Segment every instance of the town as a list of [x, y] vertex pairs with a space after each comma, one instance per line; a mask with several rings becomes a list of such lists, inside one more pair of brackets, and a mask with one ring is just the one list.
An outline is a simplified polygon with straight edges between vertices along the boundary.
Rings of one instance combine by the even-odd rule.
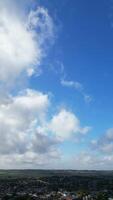
[[1, 176], [0, 177], [0, 200], [37, 200], [35, 199], [44, 200], [113, 200], [113, 176], [104, 176], [100, 174], [94, 175], [93, 173], [88, 175], [88, 174], [84, 173], [76, 175], [71, 175], [71, 173], [67, 172], [62, 173], [58, 172], [53, 174], [49, 170], [48, 175], [46, 172], [46, 176], [39, 176], [38, 171], [36, 172], [35, 170], [35, 178], [33, 173], [33, 176], [31, 172], [28, 177], [27, 174], [23, 175], [23, 176], [19, 174], [13, 175], [5, 174]]

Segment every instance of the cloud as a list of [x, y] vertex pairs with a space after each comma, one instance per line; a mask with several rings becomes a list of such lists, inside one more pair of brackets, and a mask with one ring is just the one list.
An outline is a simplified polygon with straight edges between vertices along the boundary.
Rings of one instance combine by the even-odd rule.
[[49, 127], [50, 131], [56, 135], [58, 137], [62, 139], [69, 139], [70, 137], [74, 137], [74, 135], [79, 134], [77, 133], [84, 135], [88, 133], [90, 129], [90, 127], [86, 126], [88, 127], [83, 127], [83, 129], [80, 125], [80, 122], [78, 118], [77, 118], [75, 114], [65, 109], [62, 109], [58, 114], [54, 115], [50, 123], [49, 122]]
[[[82, 170], [86, 169], [93, 170], [112, 170], [113, 162], [113, 128], [109, 128], [111, 129], [106, 130], [105, 134], [103, 134], [100, 138], [92, 140], [91, 142], [91, 146], [85, 151], [81, 152], [76, 155], [72, 156], [72, 158], [67, 159], [65, 164], [70, 168], [74, 169], [73, 168], [73, 166], [77, 169], [82, 169]], [[70, 165], [67, 164], [70, 163]]]
[[62, 78], [61, 83], [62, 85], [68, 87], [74, 88], [79, 91], [82, 91], [83, 89], [83, 87], [81, 83], [77, 82], [64, 80]]
[[89, 95], [85, 93], [83, 85], [79, 82], [77, 81], [73, 81], [62, 79], [61, 80], [61, 85], [65, 87], [71, 88], [77, 91], [83, 96], [84, 100], [86, 103], [90, 103], [92, 100], [92, 99], [91, 95]]
[[37, 133], [33, 135], [32, 144], [31, 149], [32, 147], [33, 151], [37, 153], [37, 152], [41, 154], [44, 154], [48, 152], [53, 152], [51, 151], [56, 150], [52, 148], [58, 144], [58, 143], [57, 139], [54, 137], [49, 137], [48, 135], [40, 133], [41, 132], [37, 132]]
[[75, 169], [79, 169], [83, 170], [85, 169], [94, 170], [112, 170], [113, 162], [113, 156], [111, 155], [107, 155], [109, 156], [99, 154], [94, 152], [92, 152], [88, 151], [90, 152], [85, 151], [87, 152], [82, 152], [72, 157], [70, 161], [72, 167], [73, 166], [77, 168]]
[[1, 112], [0, 113], [0, 153], [6, 154], [8, 153], [9, 154], [15, 152], [22, 153], [28, 149], [29, 143], [30, 132], [35, 131], [34, 127], [36, 122], [36, 124], [41, 123], [44, 119], [46, 111], [49, 105], [49, 101], [48, 96], [42, 93], [27, 89], [17, 96], [11, 98], [10, 102], [6, 104], [1, 103], [0, 108]]
[[38, 9], [34, 11], [32, 9], [28, 16], [28, 18], [27, 27], [29, 31], [34, 31], [35, 29], [34, 35], [35, 35], [37, 39], [39, 44], [42, 45], [44, 45], [44, 42], [50, 38], [52, 39], [53, 38], [54, 28], [53, 22], [51, 17], [49, 16], [48, 11], [48, 10], [42, 7], [38, 7]]
[[43, 154], [40, 154], [33, 152], [28, 151], [23, 154], [17, 154], [15, 153], [11, 155], [1, 155], [0, 158], [0, 165], [1, 169], [35, 169], [39, 168], [44, 169], [50, 169], [50, 166], [54, 165], [52, 164], [59, 161], [60, 153], [55, 151]]
[[91, 96], [87, 94], [83, 94], [85, 102], [88, 103], [92, 102], [93, 99], [92, 96]]
[[14, 158], [15, 159], [14, 164], [15, 162], [15, 167], [19, 164], [20, 167], [25, 166], [27, 167], [32, 166], [44, 164], [48, 161], [49, 164], [48, 158], [51, 163], [51, 160], [59, 158], [59, 151], [57, 147], [59, 143], [56, 137], [50, 136], [47, 132], [42, 131], [41, 127], [45, 122], [47, 113], [50, 103], [50, 99], [48, 94], [44, 94], [40, 92], [29, 89], [20, 92], [18, 95], [10, 97], [10, 101], [6, 103], [2, 102], [0, 105], [0, 160], [4, 166], [7, 165], [7, 161], [10, 165]]
[[90, 129], [90, 127], [81, 127], [79, 119], [77, 118], [75, 114], [65, 109], [62, 109], [56, 114], [53, 113], [51, 119], [48, 112], [50, 108], [51, 102], [49, 94], [45, 94], [41, 92], [30, 89], [25, 90], [21, 91], [16, 95], [9, 95], [9, 101], [1, 101], [0, 106], [0, 160], [4, 166], [9, 166], [12, 160], [15, 158], [14, 168], [16, 164], [21, 167], [28, 167], [32, 166], [45, 164], [50, 163], [54, 160], [60, 159], [61, 153], [59, 147], [65, 140], [75, 138], [77, 134], [85, 135]]
[[102, 137], [96, 140], [91, 141], [91, 145], [93, 149], [109, 155], [110, 154], [112, 154], [113, 152], [113, 128], [109, 129], [108, 129], [104, 135], [102, 135]]
[[62, 169], [84, 170], [112, 170], [113, 162], [113, 155], [103, 155], [96, 152], [92, 152], [91, 150], [87, 149], [78, 153], [73, 151], [72, 155], [67, 156], [60, 159], [60, 162], [54, 164], [56, 165], [58, 169]]
[[[6, 3], [1, 3], [0, 12], [0, 82], [4, 82], [8, 84], [13, 79], [14, 80], [15, 79], [23, 73], [25, 73], [29, 76], [30, 76], [35, 73], [35, 69], [36, 70], [38, 71], [40, 63], [42, 59], [45, 55], [45, 52], [46, 42], [53, 39], [53, 31], [54, 27], [53, 22], [46, 9], [39, 7], [35, 10], [31, 10], [26, 17], [21, 15], [20, 11], [19, 10], [16, 14], [15, 11], [10, 12], [9, 5], [7, 1], [4, 2]], [[11, 76], [11, 80], [10, 79]]]
[[70, 158], [72, 159], [67, 159], [65, 163], [65, 165], [69, 170], [69, 168], [73, 169], [86, 170], [84, 169], [89, 170], [112, 170], [113, 162], [113, 155], [106, 155], [102, 154], [101, 156], [101, 154], [88, 151], [84, 152], [83, 152], [76, 155], [72, 157]]

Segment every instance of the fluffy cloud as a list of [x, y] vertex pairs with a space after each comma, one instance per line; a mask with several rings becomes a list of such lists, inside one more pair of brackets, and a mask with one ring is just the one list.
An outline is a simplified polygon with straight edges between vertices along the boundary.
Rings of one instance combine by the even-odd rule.
[[67, 139], [71, 137], [75, 134], [83, 134], [83, 135], [87, 133], [90, 129], [90, 127], [86, 126], [88, 127], [83, 127], [83, 129], [80, 125], [80, 122], [78, 118], [77, 118], [75, 114], [65, 109], [62, 109], [57, 115], [53, 116], [53, 117], [49, 125], [49, 129], [58, 137], [62, 139]]
[[13, 79], [17, 78], [20, 74], [26, 72], [30, 77], [35, 71], [36, 67], [39, 67], [41, 60], [45, 53], [44, 50], [45, 44], [48, 40], [53, 38], [53, 22], [46, 9], [39, 7], [34, 11], [31, 10], [27, 17], [20, 17], [18, 11], [15, 15], [15, 11], [10, 12], [8, 5], [6, 0], [5, 3], [2, 3], [0, 9], [0, 81], [9, 83], [10, 77]]
[[9, 154], [14, 152], [21, 153], [25, 152], [29, 147], [29, 139], [31, 132], [36, 129], [34, 129], [36, 124], [41, 123], [41, 122], [44, 118], [45, 113], [47, 108], [49, 104], [49, 100], [47, 95], [31, 90], [27, 89], [27, 90], [15, 97], [11, 97], [10, 102], [6, 104], [1, 104], [0, 107], [1, 112], [0, 113], [0, 153], [6, 154], [8, 153]]
[[50, 136], [46, 133], [43, 132], [40, 127], [41, 127], [44, 122], [45, 124], [46, 115], [50, 102], [49, 96], [40, 92], [28, 89], [26, 89], [20, 93], [16, 96], [10, 96], [10, 101], [6, 103], [1, 102], [0, 107], [0, 153], [1, 157], [0, 160], [5, 166], [8, 162], [10, 166], [10, 164], [15, 157], [15, 165], [20, 163], [21, 165], [28, 166], [32, 164], [34, 167], [35, 163], [37, 165], [41, 165], [42, 161], [46, 163], [49, 157], [50, 160], [58, 158], [59, 156], [59, 152], [57, 148], [58, 140], [54, 137]]
[[13, 159], [15, 159], [15, 163], [14, 168], [16, 164], [20, 167], [28, 167], [37, 165], [41, 165], [45, 163], [48, 164], [54, 160], [60, 159], [60, 152], [58, 147], [61, 143], [67, 139], [74, 137], [78, 134], [84, 135], [89, 131], [90, 127], [81, 127], [79, 119], [75, 115], [75, 114], [65, 109], [61, 109], [59, 113], [55, 115], [53, 114], [51, 119], [49, 120], [48, 114], [48, 110], [51, 104], [49, 95], [31, 89], [27, 89], [20, 92], [14, 96], [9, 95], [9, 101], [2, 101], [0, 104], [0, 156], [0, 160], [4, 166], [7, 165], [9, 166]]

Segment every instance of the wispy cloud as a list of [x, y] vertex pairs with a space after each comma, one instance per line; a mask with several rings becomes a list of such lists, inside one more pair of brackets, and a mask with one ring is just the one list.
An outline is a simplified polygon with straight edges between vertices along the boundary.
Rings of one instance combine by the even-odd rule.
[[70, 81], [62, 79], [61, 82], [62, 85], [68, 87], [73, 88], [79, 91], [82, 91], [83, 89], [83, 88], [82, 84], [78, 82]]
[[79, 82], [77, 81], [68, 80], [64, 79], [61, 79], [61, 85], [65, 87], [71, 88], [77, 91], [83, 96], [84, 100], [86, 103], [90, 103], [93, 99], [92, 96], [86, 93], [85, 93], [83, 85]]
[[84, 87], [82, 83], [78, 81], [75, 81], [67, 79], [68, 76], [64, 65], [61, 61], [56, 61], [54, 65], [51, 66], [51, 70], [56, 74], [59, 75], [60, 83], [63, 87], [71, 88], [80, 93], [80, 94], [83, 98], [86, 103], [91, 103], [93, 101], [93, 97], [89, 94], [86, 93]]

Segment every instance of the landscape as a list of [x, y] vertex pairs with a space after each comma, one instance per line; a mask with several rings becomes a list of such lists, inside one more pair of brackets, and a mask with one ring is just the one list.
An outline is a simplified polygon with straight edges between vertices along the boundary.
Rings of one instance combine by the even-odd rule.
[[66, 170], [1, 170], [0, 173], [0, 199], [3, 200], [20, 200], [37, 200], [35, 199], [44, 200], [99, 200], [112, 200], [113, 198], [113, 171], [92, 171]]
[[0, 0], [0, 200], [113, 200], [113, 0]]

